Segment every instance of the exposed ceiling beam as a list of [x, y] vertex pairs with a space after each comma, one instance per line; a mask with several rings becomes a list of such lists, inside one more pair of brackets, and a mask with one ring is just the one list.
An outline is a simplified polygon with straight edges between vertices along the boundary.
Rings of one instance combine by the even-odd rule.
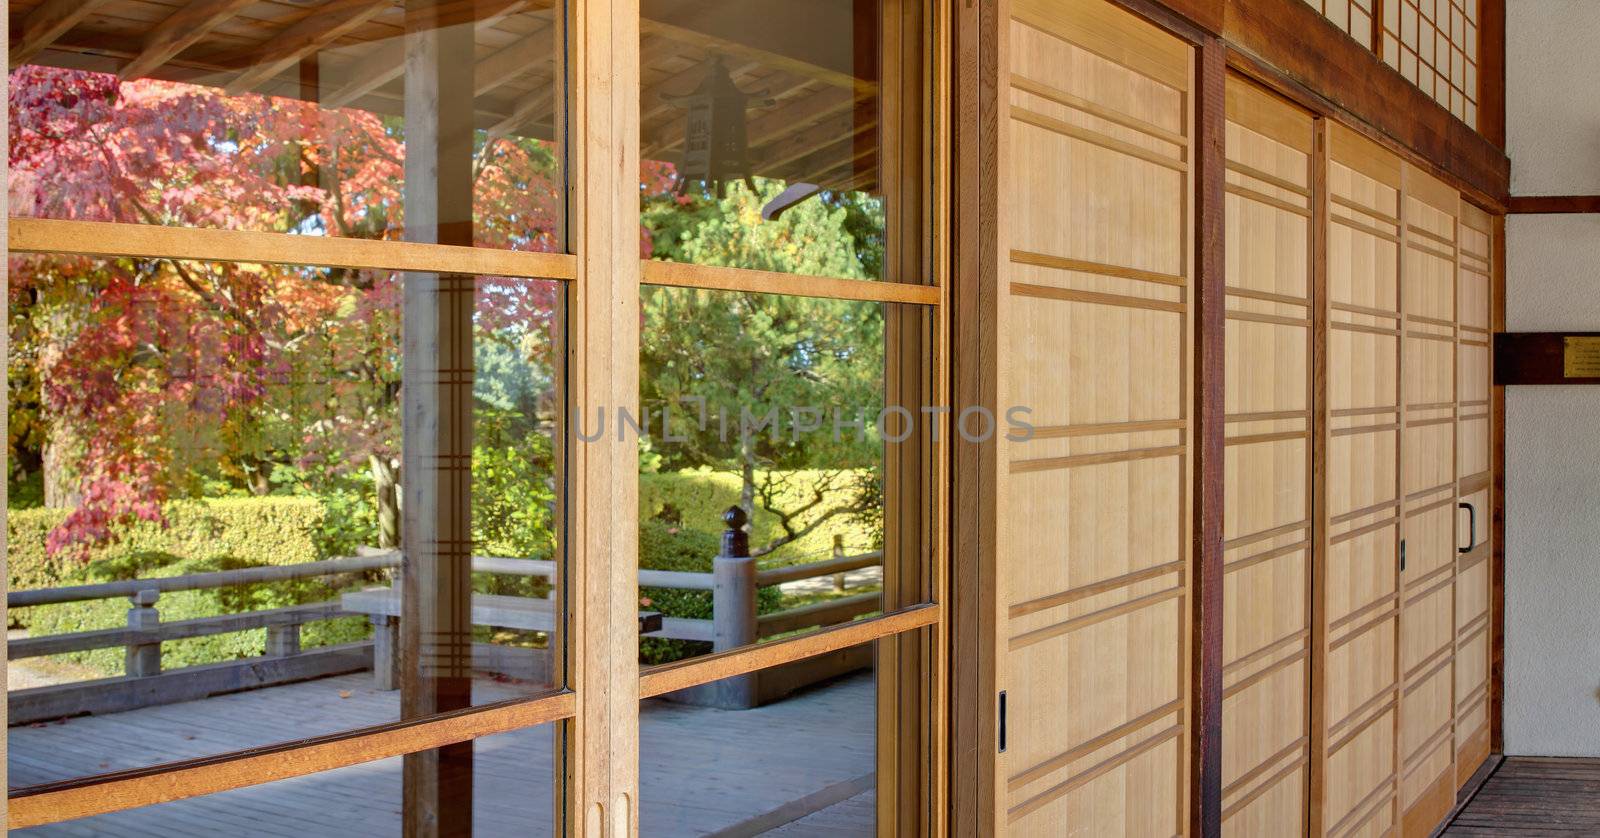
[[552, 85], [541, 91], [527, 95], [509, 116], [487, 129], [487, 141], [492, 141], [499, 138], [509, 136], [529, 122], [535, 116], [554, 107], [555, 87]]
[[41, 51], [49, 46], [74, 26], [103, 5], [107, 0], [46, 0], [27, 14], [21, 24], [18, 36], [11, 44], [9, 54], [9, 67], [13, 69], [27, 63]]
[[850, 137], [875, 129], [878, 115], [877, 110], [864, 101], [853, 110], [835, 114], [807, 127], [751, 151], [752, 169], [765, 172], [781, 170], [789, 164], [837, 141], [842, 137]]
[[750, 46], [684, 27], [645, 18], [640, 21], [641, 33], [651, 34], [741, 60], [757, 62], [769, 67], [782, 70], [836, 87], [854, 90], [863, 95], [874, 93], [877, 89], [874, 82], [793, 57]]
[[334, 0], [287, 28], [267, 42], [251, 59], [251, 66], [225, 87], [229, 95], [236, 95], [250, 91], [359, 27], [393, 6], [396, 0]]
[[[518, 39], [508, 46], [478, 62], [474, 70], [474, 95], [482, 95], [524, 74], [543, 63], [551, 66], [552, 72], [555, 47], [553, 34], [547, 29]], [[549, 38], [544, 49], [538, 49], [540, 34]]]
[[[857, 100], [857, 96], [850, 91], [833, 88], [794, 97], [792, 101], [780, 104], [750, 121], [747, 130], [747, 142], [752, 147], [768, 144], [786, 135], [820, 120], [850, 110]], [[675, 120], [650, 136], [650, 142], [640, 151], [643, 159], [657, 159], [680, 146], [683, 140], [684, 124], [682, 120]]]
[[234, 16], [256, 0], [193, 0], [148, 32], [139, 53], [119, 71], [119, 76], [125, 80], [147, 76], [193, 45], [199, 42], [219, 24]]
[[[403, 72], [405, 48], [404, 38], [392, 38], [379, 43], [364, 56], [348, 72], [349, 82], [321, 99], [320, 104], [328, 108], [340, 108], [400, 77]], [[530, 8], [545, 8], [549, 3], [515, 0], [495, 13], [476, 22], [475, 30], [480, 32], [493, 27], [508, 17]]]

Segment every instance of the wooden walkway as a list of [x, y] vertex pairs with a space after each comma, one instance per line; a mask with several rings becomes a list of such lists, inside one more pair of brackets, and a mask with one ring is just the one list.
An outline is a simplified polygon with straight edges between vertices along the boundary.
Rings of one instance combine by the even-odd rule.
[[[647, 700], [641, 715], [641, 833], [652, 836], [781, 834], [830, 836], [873, 835], [874, 687], [872, 675], [863, 672], [751, 711], [725, 711]], [[215, 753], [392, 720], [398, 713], [398, 692], [374, 690], [369, 672], [189, 702], [9, 730], [9, 780], [13, 787]], [[400, 831], [400, 760], [396, 758], [214, 795], [17, 832], [29, 836], [204, 836], [230, 834], [308, 838], [312, 836], [394, 836]], [[475, 833], [486, 836], [552, 834], [552, 728], [546, 726], [479, 739], [475, 752]], [[483, 703], [515, 695], [511, 686], [481, 680], [474, 699]]]
[[1484, 835], [1502, 838], [1533, 838], [1537, 836], [1600, 836], [1600, 759], [1509, 757], [1497, 769], [1443, 831], [1443, 838], [1477, 838]]

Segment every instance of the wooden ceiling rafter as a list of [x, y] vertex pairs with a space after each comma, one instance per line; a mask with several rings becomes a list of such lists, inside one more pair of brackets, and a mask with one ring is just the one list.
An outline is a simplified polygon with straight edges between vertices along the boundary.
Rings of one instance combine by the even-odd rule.
[[[352, 80], [323, 97], [320, 104], [329, 108], [346, 107], [359, 98], [400, 78], [404, 68], [405, 45], [403, 38], [391, 38], [378, 43], [368, 50], [345, 74]], [[541, 8], [548, 4], [531, 0], [514, 0], [493, 13], [477, 21], [474, 26], [476, 31], [483, 32], [496, 26], [507, 18], [531, 8]]]
[[[641, 100], [661, 103], [649, 115], [641, 118], [642, 159], [657, 159], [678, 149], [683, 142], [685, 127], [682, 108], [668, 101], [669, 97], [692, 91], [705, 72], [703, 60], [671, 79], [674, 84], [682, 77], [695, 80], [689, 87], [669, 87], [667, 80], [651, 86], [644, 92], [650, 99]], [[764, 115], [801, 97], [814, 81], [779, 72], [760, 78], [752, 78], [750, 73], [731, 74], [740, 88], [763, 94], [760, 98], [774, 100], [774, 104], [756, 111], [748, 133], [748, 145], [759, 145], [771, 137], [755, 130]], [[803, 123], [784, 125], [781, 130], [790, 131], [804, 127]], [[762, 65], [749, 65], [759, 69]]]
[[304, 59], [315, 54], [381, 13], [395, 6], [397, 0], [334, 0], [309, 14], [262, 45], [252, 57], [249, 67], [224, 88], [229, 95], [239, 95], [253, 90], [265, 82], [296, 66]]
[[[191, 0], [175, 7], [143, 5], [126, 14], [114, 14], [121, 0], [45, 0], [20, 17], [22, 21], [56, 19], [66, 10], [109, 3], [108, 14], [77, 16], [48, 27], [35, 54], [56, 65], [143, 78], [223, 87], [231, 96], [249, 92], [293, 98], [302, 95], [297, 66], [316, 56], [324, 89], [318, 97], [323, 108], [357, 108], [390, 115], [403, 111], [404, 95], [398, 84], [404, 72], [403, 0], [330, 0], [310, 8], [249, 0]], [[694, 91], [710, 58], [723, 55], [738, 86], [758, 96], [749, 112], [748, 143], [758, 173], [776, 176], [804, 168], [809, 176], [855, 176], [862, 154], [842, 147], [840, 137], [855, 137], [875, 124], [878, 83], [821, 65], [776, 41], [751, 46], [732, 32], [707, 33], [676, 18], [672, 21], [641, 20], [644, 89], [641, 93], [641, 156], [645, 159], [673, 159], [682, 145], [685, 125], [681, 108], [668, 99]], [[547, 138], [553, 137], [556, 79], [538, 69], [553, 53], [532, 47], [528, 41], [554, 37], [553, 0], [441, 0], [438, 13], [442, 20], [473, 21], [478, 56], [474, 82], [476, 126], [496, 138], [522, 133]], [[506, 23], [513, 15], [546, 12], [530, 22]]]
[[9, 68], [13, 69], [27, 63], [84, 19], [104, 5], [109, 0], [46, 0], [31, 10], [23, 19], [18, 37], [11, 43], [9, 51]]
[[119, 76], [125, 80], [144, 77], [171, 61], [186, 49], [199, 43], [217, 26], [252, 4], [256, 0], [192, 0], [148, 33], [138, 54], [119, 71]]

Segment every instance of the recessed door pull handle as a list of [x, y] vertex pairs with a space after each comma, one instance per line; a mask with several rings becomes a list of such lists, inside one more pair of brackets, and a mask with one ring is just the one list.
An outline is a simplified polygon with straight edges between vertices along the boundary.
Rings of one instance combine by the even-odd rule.
[[1467, 510], [1469, 514], [1469, 542], [1467, 546], [1458, 548], [1459, 553], [1469, 553], [1475, 549], [1477, 543], [1476, 534], [1476, 512], [1475, 507], [1472, 503], [1463, 501], [1458, 504], [1458, 508], [1463, 508]]

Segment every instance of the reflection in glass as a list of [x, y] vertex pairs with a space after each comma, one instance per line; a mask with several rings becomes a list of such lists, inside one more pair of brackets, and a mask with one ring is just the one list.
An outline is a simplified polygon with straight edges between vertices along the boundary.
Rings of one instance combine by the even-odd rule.
[[[559, 503], [556, 444], [560, 426], [560, 284], [552, 281], [247, 264], [40, 255], [11, 259], [8, 555], [11, 573], [9, 704], [11, 733], [9, 782], [21, 786], [308, 737], [547, 691], [560, 682], [556, 652]], [[56, 759], [57, 752], [81, 750], [93, 759]]]
[[[176, 836], [199, 838], [220, 835], [281, 836], [288, 838], [320, 838], [324, 836], [395, 836], [420, 833], [405, 829], [401, 758], [397, 757], [208, 795], [12, 832], [34, 838], [49, 836]], [[445, 795], [437, 811], [440, 822], [454, 827], [442, 828], [435, 834], [538, 837], [554, 835], [553, 725], [549, 724], [481, 738], [473, 742], [476, 757], [468, 794]], [[77, 774], [93, 766], [82, 752], [63, 750], [57, 758], [78, 761]], [[234, 724], [249, 724], [250, 717], [235, 718]], [[337, 712], [337, 707], [322, 705], [323, 712]]]
[[873, 643], [819, 658], [803, 660], [757, 673], [763, 700], [758, 708], [733, 710], [714, 709], [682, 702], [674, 696], [645, 700], [640, 707], [640, 834], [652, 836], [732, 835], [869, 836], [876, 834], [877, 757], [877, 693]]
[[[44, 48], [21, 51], [14, 35], [10, 79], [10, 213], [20, 216], [280, 232], [384, 240], [441, 241], [515, 250], [564, 251], [564, 178], [557, 116], [562, 4], [489, 3], [460, 5], [420, 0], [399, 3], [299, 2], [215, 18], [214, 5], [166, 6], [111, 0], [111, 5], [79, 21]], [[436, 239], [424, 194], [436, 190], [462, 195], [440, 220], [463, 225], [460, 237]]]
[[917, 66], [902, 55], [883, 52], [883, 32], [914, 6], [849, 0], [705, 2], [698, 0], [643, 0], [641, 14], [641, 169], [642, 257], [660, 260], [834, 277], [921, 282], [924, 278], [885, 267], [889, 212], [905, 214], [914, 201], [889, 180], [908, 174], [895, 120], [914, 120], [915, 104], [895, 100], [902, 74], [915, 82], [908, 89], [922, 90]]
[[[641, 598], [669, 619], [662, 629], [643, 638], [640, 661], [654, 665], [877, 613], [883, 576], [885, 440], [879, 421], [885, 406], [885, 306], [873, 303], [650, 286], [642, 292], [641, 385], [640, 568], [650, 570], [688, 571], [716, 581], [700, 590], [646, 585]], [[849, 568], [803, 574], [807, 565], [856, 558]], [[764, 583], [761, 573], [787, 570], [799, 575], [781, 583]], [[886, 418], [892, 434], [900, 432], [895, 417]]]

